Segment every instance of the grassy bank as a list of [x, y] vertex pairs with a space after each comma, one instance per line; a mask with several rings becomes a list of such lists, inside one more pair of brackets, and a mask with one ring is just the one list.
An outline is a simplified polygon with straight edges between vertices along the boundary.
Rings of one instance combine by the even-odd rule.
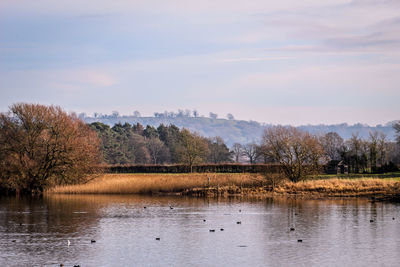
[[379, 178], [364, 178], [342, 179], [344, 178], [317, 179], [294, 183], [287, 181], [282, 182], [273, 188], [267, 185], [265, 178], [263, 176], [254, 174], [210, 174], [203, 173], [199, 174], [104, 174], [85, 184], [68, 186], [54, 187], [46, 193], [77, 194], [169, 194], [202, 196], [237, 195], [272, 196], [274, 195], [296, 197], [343, 197], [372, 196], [380, 198], [389, 196], [391, 197], [400, 195], [400, 178], [394, 178], [385, 179]]

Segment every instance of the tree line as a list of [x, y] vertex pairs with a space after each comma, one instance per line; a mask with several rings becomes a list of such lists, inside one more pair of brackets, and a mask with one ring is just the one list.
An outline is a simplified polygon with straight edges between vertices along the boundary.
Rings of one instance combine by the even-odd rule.
[[224, 142], [221, 137], [206, 138], [201, 136], [186, 129], [180, 129], [174, 125], [170, 125], [166, 126], [162, 124], [156, 128], [149, 125], [145, 127], [138, 123], [134, 125], [127, 123], [122, 124], [118, 123], [111, 127], [98, 121], [89, 125], [92, 129], [96, 131], [101, 141], [101, 149], [104, 162], [108, 164], [173, 164], [180, 163], [187, 164], [191, 169], [193, 165], [210, 162], [214, 163], [231, 162], [231, 152]]
[[251, 143], [243, 145], [238, 143], [234, 144], [231, 150], [235, 162], [262, 163], [280, 163], [285, 169], [286, 175], [294, 180], [297, 180], [321, 166], [326, 164], [334, 170], [340, 162], [348, 166], [348, 171], [354, 173], [371, 173], [392, 171], [396, 171], [397, 167], [400, 163], [400, 123], [396, 123], [394, 127], [397, 133], [397, 142], [392, 142], [388, 141], [384, 133], [376, 131], [370, 133], [368, 139], [364, 139], [355, 133], [349, 140], [344, 140], [340, 135], [335, 132], [330, 132], [324, 135], [312, 135], [306, 131], [302, 131], [292, 127], [275, 126], [265, 129], [260, 143]]
[[214, 164], [235, 162], [252, 164], [259, 163], [277, 163], [282, 166], [286, 176], [295, 182], [311, 173], [320, 171], [322, 166], [328, 165], [335, 171], [339, 162], [348, 165], [349, 171], [354, 173], [379, 172], [395, 170], [400, 162], [400, 151], [398, 143], [387, 141], [384, 134], [376, 131], [370, 133], [368, 141], [361, 138], [356, 134], [352, 134], [352, 138], [345, 140], [338, 134], [334, 132], [330, 132], [324, 135], [314, 135], [293, 127], [276, 126], [265, 129], [260, 143], [242, 144], [236, 143], [229, 149], [222, 138], [218, 137], [208, 138], [203, 137], [186, 129], [180, 129], [174, 125], [166, 126], [162, 124], [156, 128], [149, 125], [145, 127], [138, 123], [134, 125], [117, 123], [112, 127], [96, 121], [89, 126], [98, 133], [101, 140], [101, 148], [104, 162], [108, 164], [120, 164], [124, 165], [135, 164], [186, 164], [192, 169], [194, 165], [210, 163]]

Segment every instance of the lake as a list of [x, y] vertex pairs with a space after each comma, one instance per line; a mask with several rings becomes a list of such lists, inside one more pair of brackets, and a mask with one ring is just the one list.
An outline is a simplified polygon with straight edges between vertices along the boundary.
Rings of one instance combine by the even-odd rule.
[[5, 197], [0, 198], [0, 266], [58, 266], [62, 263], [66, 266], [78, 265], [85, 266], [291, 266], [398, 266], [400, 261], [400, 205], [388, 203], [372, 203], [365, 199], [319, 200], [256, 199], [223, 198], [219, 199], [158, 196], [82, 195], [50, 195], [40, 199]]

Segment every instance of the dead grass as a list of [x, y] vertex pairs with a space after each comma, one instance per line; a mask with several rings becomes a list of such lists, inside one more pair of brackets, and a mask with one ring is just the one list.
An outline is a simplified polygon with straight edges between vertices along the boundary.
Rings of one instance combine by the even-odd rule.
[[53, 187], [46, 192], [51, 193], [87, 194], [130, 194], [139, 193], [143, 194], [147, 193], [172, 192], [181, 192], [190, 189], [197, 188], [222, 187], [228, 186], [251, 187], [262, 186], [263, 180], [261, 176], [250, 174], [216, 174], [196, 173], [194, 174], [104, 174], [85, 184]]
[[310, 180], [296, 183], [284, 181], [273, 187], [267, 185], [267, 180], [260, 175], [250, 174], [218, 174], [197, 173], [193, 174], [104, 174], [85, 184], [55, 187], [48, 190], [47, 193], [73, 194], [134, 194], [167, 193], [187, 195], [209, 196], [224, 195], [253, 195], [257, 196], [286, 195], [292, 195], [306, 197], [320, 197], [365, 196], [377, 196], [400, 195], [400, 181], [397, 179], [379, 179], [373, 178], [341, 179], [329, 178], [331, 179]]
[[305, 181], [296, 183], [288, 182], [282, 184], [274, 189], [274, 192], [285, 194], [317, 194], [343, 196], [343, 195], [352, 196], [388, 194], [396, 194], [400, 192], [400, 182], [396, 180], [390, 179], [358, 178], [360, 179], [338, 179], [316, 180]]

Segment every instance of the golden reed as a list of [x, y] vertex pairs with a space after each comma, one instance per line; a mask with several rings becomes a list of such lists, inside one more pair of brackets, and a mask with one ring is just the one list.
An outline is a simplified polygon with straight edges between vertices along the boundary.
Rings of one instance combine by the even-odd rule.
[[250, 187], [263, 186], [263, 179], [260, 175], [250, 174], [242, 174], [192, 173], [190, 174], [105, 174], [100, 176], [85, 184], [53, 187], [46, 192], [51, 193], [89, 194], [113, 194], [152, 193], [164, 193], [181, 192], [188, 189], [231, 186]]
[[309, 196], [325, 197], [334, 196], [365, 196], [395, 194], [400, 194], [400, 183], [398, 179], [359, 178], [355, 179], [326, 179], [310, 180], [294, 183], [288, 181], [284, 181], [275, 186], [274, 188], [266, 187], [266, 180], [262, 175], [250, 174], [195, 173], [191, 174], [103, 174], [89, 182], [84, 184], [52, 187], [46, 193], [76, 194], [136, 194], [169, 193], [195, 192], [197, 194], [202, 195], [228, 195], [232, 194], [241, 195], [286, 195]]

